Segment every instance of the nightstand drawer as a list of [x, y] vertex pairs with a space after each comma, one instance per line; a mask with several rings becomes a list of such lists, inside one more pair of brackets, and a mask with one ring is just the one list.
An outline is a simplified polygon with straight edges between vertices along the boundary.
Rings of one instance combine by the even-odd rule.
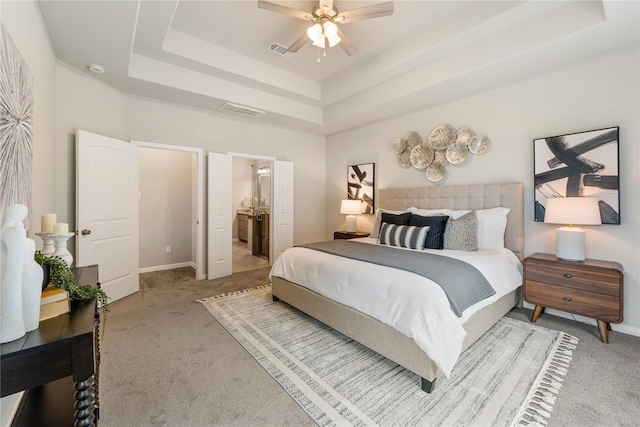
[[533, 302], [538, 305], [557, 309], [613, 323], [619, 323], [622, 319], [622, 315], [619, 297], [586, 291], [581, 290], [574, 287], [569, 288], [567, 287], [533, 281], [527, 279], [525, 283], [524, 292], [524, 299], [529, 302]]
[[536, 260], [527, 260], [527, 267], [525, 273], [525, 280], [553, 284], [616, 297], [620, 296], [620, 274], [614, 270], [610, 270], [597, 268], [587, 268], [579, 263], [573, 266]]

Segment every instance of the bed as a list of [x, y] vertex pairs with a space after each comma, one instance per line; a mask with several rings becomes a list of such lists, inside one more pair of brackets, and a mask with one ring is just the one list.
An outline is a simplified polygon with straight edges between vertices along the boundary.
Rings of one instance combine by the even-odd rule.
[[[359, 304], [338, 302], [339, 298], [328, 297], [307, 287], [305, 276], [295, 263], [302, 252], [314, 250], [302, 248], [292, 248], [283, 253], [274, 264], [271, 274], [273, 300], [282, 300], [420, 376], [422, 390], [429, 393], [433, 390], [437, 374], [449, 368], [441, 369], [443, 363], [436, 357], [430, 358], [427, 353], [434, 352], [436, 346], [426, 347], [422, 340], [411, 338], [397, 328], [357, 309], [351, 308]], [[497, 184], [383, 189], [378, 190], [378, 207], [385, 210], [402, 211], [410, 207], [425, 209], [472, 210], [477, 211], [500, 207], [509, 208], [504, 235], [504, 245], [519, 267], [523, 256], [523, 185], [519, 183]], [[495, 296], [490, 304], [476, 310], [452, 327], [462, 329], [459, 352], [463, 351], [493, 326], [496, 322], [521, 301], [520, 288], [522, 281], [520, 275], [518, 280], [510, 276], [510, 290]], [[348, 262], [340, 258], [329, 258], [337, 255], [322, 254], [313, 257], [327, 261], [332, 259], [336, 266]], [[286, 271], [299, 271], [298, 275], [289, 275]], [[330, 263], [319, 269], [331, 270]], [[359, 275], [351, 273], [344, 276], [351, 278]], [[350, 283], [355, 287], [363, 284]]]

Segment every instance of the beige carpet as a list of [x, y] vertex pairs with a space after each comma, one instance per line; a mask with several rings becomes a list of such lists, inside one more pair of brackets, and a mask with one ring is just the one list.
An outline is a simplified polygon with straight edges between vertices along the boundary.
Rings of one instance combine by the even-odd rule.
[[[111, 312], [101, 344], [102, 358], [100, 391], [101, 417], [99, 425], [103, 427], [150, 426], [180, 427], [185, 426], [289, 426], [304, 427], [317, 425], [286, 392], [196, 300], [213, 295], [251, 288], [268, 283], [268, 268], [236, 274], [226, 278], [209, 281], [196, 281], [191, 267], [174, 270], [141, 274], [141, 292], [111, 304]], [[610, 345], [601, 344], [596, 326], [543, 314], [536, 324], [549, 328], [564, 331], [579, 338], [579, 349], [574, 356], [549, 422], [550, 427], [579, 426], [583, 427], [622, 426], [636, 426], [640, 415], [640, 338], [613, 331], [609, 335]], [[528, 323], [531, 310], [513, 309], [508, 316]]]

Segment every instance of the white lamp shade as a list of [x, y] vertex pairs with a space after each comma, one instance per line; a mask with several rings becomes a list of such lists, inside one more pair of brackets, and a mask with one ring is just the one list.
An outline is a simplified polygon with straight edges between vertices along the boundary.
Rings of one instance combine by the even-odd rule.
[[361, 200], [342, 200], [341, 204], [340, 213], [343, 214], [354, 215], [362, 213], [361, 204]]
[[568, 224], [570, 227], [562, 227], [556, 230], [556, 255], [558, 258], [570, 261], [583, 261], [585, 258], [585, 231], [577, 227], [573, 227], [573, 224], [584, 225], [597, 225], [601, 224], [601, 219], [598, 202], [597, 198], [573, 197], [567, 197], [565, 198], [553, 198], [547, 199], [544, 222], [556, 224]]
[[544, 223], [562, 224], [591, 225], [601, 225], [601, 218], [599, 208], [598, 199], [585, 197], [563, 197], [558, 198], [549, 198], [546, 202]]

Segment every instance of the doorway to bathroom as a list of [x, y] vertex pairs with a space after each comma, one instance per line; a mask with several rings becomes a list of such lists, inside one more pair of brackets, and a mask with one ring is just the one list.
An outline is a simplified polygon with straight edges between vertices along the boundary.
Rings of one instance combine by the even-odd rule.
[[232, 272], [236, 273], [265, 267], [269, 265], [269, 247], [271, 195], [271, 160], [234, 156], [232, 162]]

